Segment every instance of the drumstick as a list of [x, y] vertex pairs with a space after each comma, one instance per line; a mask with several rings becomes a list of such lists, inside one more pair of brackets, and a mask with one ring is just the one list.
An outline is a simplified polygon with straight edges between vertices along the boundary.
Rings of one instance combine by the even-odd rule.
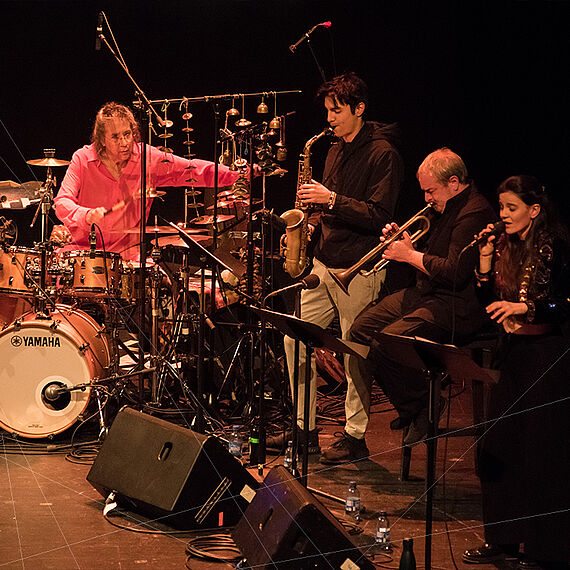
[[135, 198], [131, 197], [130, 197], [117, 203], [109, 209], [104, 212], [103, 217], [105, 217], [109, 214], [123, 207], [130, 201]]
[[[117, 203], [109, 209], [104, 212], [103, 217], [104, 217], [113, 212], [127, 205], [131, 201], [140, 197], [141, 193], [139, 190], [139, 192], [130, 196], [123, 200]], [[161, 192], [153, 192], [153, 190], [148, 190], [147, 198], [153, 198], [161, 195]]]

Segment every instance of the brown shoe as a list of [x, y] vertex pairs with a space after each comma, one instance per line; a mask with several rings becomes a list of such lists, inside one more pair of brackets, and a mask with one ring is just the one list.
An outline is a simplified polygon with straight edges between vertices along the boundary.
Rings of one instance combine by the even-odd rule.
[[[287, 446], [288, 441], [292, 439], [292, 430], [288, 430], [284, 433], [282, 432], [276, 435], [268, 436], [266, 440], [266, 449], [269, 454], [274, 454], [284, 452]], [[319, 444], [319, 428], [309, 431], [309, 455], [319, 454], [321, 451]], [[305, 443], [305, 434], [303, 430], [299, 429], [298, 431], [299, 445], [299, 453], [302, 453], [303, 447]]]
[[369, 457], [369, 452], [364, 438], [360, 439], [355, 438], [343, 431], [331, 445], [331, 446], [324, 450], [319, 461], [324, 464], [340, 464], [364, 459]]

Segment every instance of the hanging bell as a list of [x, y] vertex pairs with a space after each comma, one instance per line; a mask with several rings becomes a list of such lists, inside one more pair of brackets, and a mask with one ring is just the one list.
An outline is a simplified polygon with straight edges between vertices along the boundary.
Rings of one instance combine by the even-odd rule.
[[265, 102], [265, 96], [262, 96], [262, 100], [260, 104], [258, 105], [257, 109], [257, 113], [260, 114], [268, 114], [269, 110], [268, 106]]
[[279, 117], [275, 116], [270, 122], [268, 126], [272, 131], [276, 131], [280, 130], [281, 125], [281, 121]]
[[235, 100], [236, 99], [232, 98], [232, 106], [226, 113], [227, 116], [239, 116], [240, 114], [239, 110], [236, 108], [235, 107]]
[[239, 127], [247, 127], [251, 125], [252, 124], [250, 120], [245, 119], [245, 98], [242, 94], [241, 98], [242, 100], [242, 108], [241, 113], [242, 117], [240, 120], [236, 121], [235, 125]]

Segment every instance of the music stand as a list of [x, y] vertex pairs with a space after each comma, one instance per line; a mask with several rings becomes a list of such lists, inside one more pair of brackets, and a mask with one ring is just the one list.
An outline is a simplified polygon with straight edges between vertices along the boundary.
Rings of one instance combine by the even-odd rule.
[[414, 368], [427, 378], [429, 385], [428, 408], [428, 431], [426, 441], [427, 455], [426, 464], [426, 487], [425, 570], [431, 570], [431, 554], [433, 511], [433, 498], [435, 483], [436, 452], [441, 386], [441, 379], [446, 376], [450, 377], [453, 382], [469, 379], [487, 383], [496, 383], [487, 371], [476, 364], [465, 350], [454, 345], [442, 344], [419, 337], [411, 337], [396, 335], [389, 333], [380, 333], [376, 339], [383, 349], [388, 349], [392, 358], [405, 362], [407, 366]]
[[[301, 478], [301, 483], [307, 488], [308, 447], [309, 429], [308, 419], [310, 404], [311, 359], [314, 348], [327, 348], [336, 352], [347, 353], [357, 357], [366, 358], [370, 347], [351, 342], [340, 340], [318, 325], [305, 321], [293, 316], [251, 306], [252, 310], [285, 334], [305, 344], [306, 352], [304, 408], [304, 432], [306, 444], [303, 450]], [[293, 423], [292, 427], [294, 448], [297, 440], [297, 410], [295, 405]], [[296, 453], [293, 453], [293, 469], [295, 469]], [[331, 498], [329, 494], [324, 495]]]
[[[208, 266], [214, 275], [216, 266], [219, 266], [229, 271], [233, 272], [232, 268], [205, 248], [175, 224], [169, 221], [163, 220], [174, 228], [188, 248], [188, 254], [187, 263], [191, 263], [200, 267], [200, 294], [199, 311], [197, 381], [196, 385], [200, 404], [198, 407], [196, 419], [196, 430], [200, 433], [204, 433], [204, 418], [202, 405], [204, 388], [204, 372], [203, 367], [205, 336], [206, 313], [205, 308], [205, 271]], [[210, 294], [215, 297], [215, 286]]]

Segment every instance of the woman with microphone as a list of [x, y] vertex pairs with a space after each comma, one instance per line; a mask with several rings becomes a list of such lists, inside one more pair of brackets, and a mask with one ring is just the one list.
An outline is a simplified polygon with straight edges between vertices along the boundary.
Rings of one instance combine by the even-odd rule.
[[505, 223], [504, 232], [497, 236], [487, 227], [478, 237], [489, 236], [479, 244], [479, 266], [476, 271], [477, 289], [489, 315], [502, 329], [496, 352], [496, 363], [501, 372], [499, 382], [491, 389], [487, 421], [480, 441], [478, 468], [481, 483], [486, 544], [464, 552], [463, 560], [468, 563], [489, 563], [510, 556], [519, 558], [519, 567], [567, 568], [570, 557], [570, 448], [568, 441], [570, 430], [570, 342], [562, 336], [561, 327], [570, 314], [570, 279], [567, 231], [556, 219], [544, 187], [532, 176], [521, 175], [508, 178], [498, 188], [501, 220]]

